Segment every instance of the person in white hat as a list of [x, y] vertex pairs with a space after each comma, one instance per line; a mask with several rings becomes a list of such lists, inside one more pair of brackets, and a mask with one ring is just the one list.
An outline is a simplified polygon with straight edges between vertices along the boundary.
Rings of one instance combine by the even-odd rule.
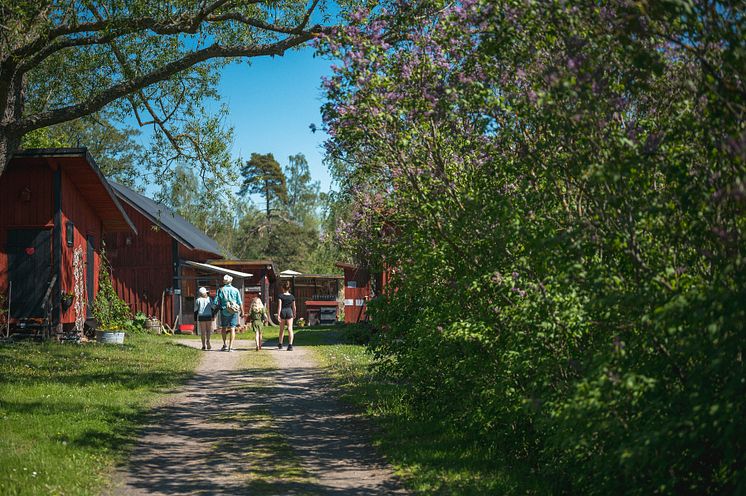
[[195, 299], [195, 307], [194, 316], [202, 341], [202, 350], [211, 350], [210, 338], [213, 327], [213, 322], [214, 318], [213, 311], [213, 304], [205, 287], [200, 287], [198, 291], [199, 296]]
[[[235, 331], [238, 324], [238, 316], [243, 313], [243, 304], [240, 292], [236, 288], [231, 285], [232, 277], [226, 274], [223, 279], [224, 284], [217, 292], [215, 300], [215, 305], [220, 309], [219, 316], [223, 346], [221, 351], [235, 351], [233, 345], [235, 338]], [[230, 329], [230, 338], [226, 344], [226, 335]]]

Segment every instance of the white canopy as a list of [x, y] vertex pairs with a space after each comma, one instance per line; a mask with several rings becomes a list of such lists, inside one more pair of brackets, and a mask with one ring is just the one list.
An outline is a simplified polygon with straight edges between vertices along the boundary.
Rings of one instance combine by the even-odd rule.
[[302, 273], [296, 271], [290, 270], [285, 270], [281, 272], [280, 271], [280, 276], [293, 276], [302, 275]]
[[192, 267], [221, 274], [226, 274], [236, 278], [244, 279], [252, 276], [252, 274], [237, 271], [209, 264], [192, 261], [184, 261], [184, 264]]

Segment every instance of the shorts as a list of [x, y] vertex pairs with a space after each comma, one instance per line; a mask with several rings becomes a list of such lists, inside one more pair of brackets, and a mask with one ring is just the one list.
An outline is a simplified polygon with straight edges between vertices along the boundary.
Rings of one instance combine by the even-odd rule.
[[280, 318], [284, 320], [291, 319], [293, 318], [293, 313], [292, 308], [283, 308], [280, 314]]
[[238, 327], [238, 314], [226, 314], [222, 312], [220, 314], [220, 323], [221, 327]]

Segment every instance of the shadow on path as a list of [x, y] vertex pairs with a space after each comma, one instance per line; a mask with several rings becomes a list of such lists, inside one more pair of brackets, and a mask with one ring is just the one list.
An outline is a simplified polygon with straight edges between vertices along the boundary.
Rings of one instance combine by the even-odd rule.
[[[298, 348], [293, 352], [265, 349], [277, 363], [277, 369], [251, 368], [253, 351], [233, 353], [215, 352], [206, 353], [194, 378], [152, 412], [132, 452], [128, 465], [120, 472], [108, 494], [122, 496], [149, 494], [216, 494], [286, 495], [301, 494], [338, 495], [362, 495], [403, 494], [391, 471], [370, 446], [363, 421], [337, 401], [329, 380], [316, 368], [308, 349]], [[239, 343], [239, 349], [249, 349], [249, 342]], [[240, 362], [249, 363], [249, 368], [240, 369]]]

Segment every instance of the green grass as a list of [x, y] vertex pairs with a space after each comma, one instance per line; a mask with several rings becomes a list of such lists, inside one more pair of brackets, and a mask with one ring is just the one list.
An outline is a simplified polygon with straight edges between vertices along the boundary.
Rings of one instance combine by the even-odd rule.
[[199, 358], [199, 351], [172, 344], [170, 339], [147, 335], [128, 335], [124, 346], [91, 344], [21, 343], [0, 345], [0, 479], [0, 495], [64, 494], [69, 495], [97, 494], [105, 486], [114, 465], [122, 460], [144, 414], [157, 396], [168, 388], [178, 385], [189, 377]]
[[[528, 469], [524, 467], [510, 467], [497, 461], [495, 456], [480, 446], [479, 439], [467, 439], [456, 426], [447, 426], [436, 420], [423, 419], [412, 414], [403, 400], [404, 386], [393, 383], [373, 370], [373, 357], [363, 345], [345, 343], [357, 331], [337, 328], [314, 330], [302, 338], [309, 345], [313, 345], [315, 354], [321, 365], [327, 368], [341, 389], [343, 400], [356, 406], [375, 422], [374, 444], [394, 467], [409, 489], [419, 494], [480, 495], [509, 494], [540, 494], [546, 492], [535, 486]], [[302, 344], [299, 335], [295, 342]]]

